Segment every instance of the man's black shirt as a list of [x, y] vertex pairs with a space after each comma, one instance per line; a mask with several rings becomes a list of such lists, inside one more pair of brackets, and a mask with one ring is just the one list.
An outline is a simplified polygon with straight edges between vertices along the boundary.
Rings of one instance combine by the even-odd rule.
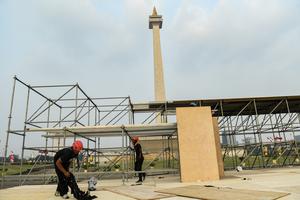
[[[56, 162], [59, 158], [62, 162], [63, 167], [67, 170], [69, 167], [70, 163], [72, 159], [78, 156], [78, 154], [75, 154], [73, 150], [72, 151], [72, 147], [68, 147], [70, 148], [65, 148], [60, 150], [55, 154], [54, 159], [54, 163], [56, 163]], [[56, 164], [55, 165], [56, 167]]]
[[140, 144], [138, 143], [134, 145], [134, 149], [136, 153], [136, 160], [144, 160], [143, 153], [142, 152], [142, 148]]

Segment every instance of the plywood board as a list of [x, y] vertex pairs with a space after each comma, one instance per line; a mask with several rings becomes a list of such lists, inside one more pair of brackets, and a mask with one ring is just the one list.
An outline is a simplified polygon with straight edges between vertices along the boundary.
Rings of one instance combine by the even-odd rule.
[[210, 180], [220, 180], [220, 174], [218, 160], [219, 162], [217, 150], [220, 150], [220, 146], [215, 144], [217, 143], [215, 136], [215, 129], [213, 124], [213, 120], [210, 107], [187, 107], [182, 108], [176, 108], [176, 112], [178, 135], [180, 165], [181, 181], [184, 182], [207, 181]]
[[222, 155], [221, 149], [220, 136], [218, 124], [218, 119], [215, 117], [213, 117], [213, 121], [214, 133], [216, 149], [217, 156], [218, 162], [218, 167], [220, 179], [221, 178], [225, 176], [224, 173], [224, 165]]
[[245, 190], [239, 189], [224, 188], [214, 187], [206, 187], [198, 185], [189, 185], [191, 186], [180, 187], [161, 190], [157, 191], [158, 192], [169, 194], [172, 194], [180, 196], [188, 197], [197, 198], [205, 200], [232, 200], [236, 199], [243, 200], [273, 200], [289, 195], [289, 193], [276, 192], [270, 191]]
[[[0, 200], [62, 200], [62, 197], [54, 195], [57, 186], [55, 185], [29, 185], [27, 186], [20, 186], [11, 188], [3, 189], [0, 190]], [[134, 200], [134, 198], [127, 197], [123, 195], [118, 194], [107, 191], [98, 190], [96, 191], [92, 191], [91, 194], [97, 196], [96, 200], [100, 199], [103, 200], [112, 200], [110, 199], [116, 200], [114, 199], [121, 200]], [[73, 196], [69, 190], [69, 200], [76, 200]], [[81, 185], [80, 186], [81, 189], [87, 189]]]
[[174, 195], [167, 194], [163, 194], [155, 192], [156, 189], [157, 191], [157, 188], [152, 186], [147, 186], [140, 185], [136, 186], [122, 186], [106, 187], [102, 189], [119, 194], [123, 195], [140, 200], [151, 200], [164, 198], [174, 196]]
[[296, 185], [296, 186], [281, 187], [276, 187], [276, 189], [288, 192], [297, 193], [295, 194], [300, 194], [300, 185]]

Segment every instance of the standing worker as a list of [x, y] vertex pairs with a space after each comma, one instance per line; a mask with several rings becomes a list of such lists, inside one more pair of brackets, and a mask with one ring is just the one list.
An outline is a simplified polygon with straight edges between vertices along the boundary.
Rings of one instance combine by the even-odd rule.
[[71, 160], [74, 158], [77, 158], [77, 163], [79, 167], [78, 153], [83, 149], [83, 145], [81, 141], [80, 140], [76, 140], [72, 145], [72, 147], [65, 148], [60, 150], [55, 154], [54, 159], [55, 171], [57, 175], [58, 179], [58, 183], [56, 191], [55, 196], [62, 196], [64, 200], [69, 198], [67, 194], [68, 192], [68, 179], [70, 176], [69, 168]]
[[[134, 167], [135, 171], [142, 171], [142, 167], [144, 159], [142, 151], [142, 148], [140, 144], [138, 143], [139, 139], [139, 138], [135, 136], [136, 137], [132, 137], [131, 139], [134, 146], [134, 149], [136, 154], [135, 161], [135, 165]], [[135, 182], [137, 183], [142, 183], [145, 179], [146, 173], [144, 172], [138, 172], [138, 177], [139, 177], [138, 181]]]

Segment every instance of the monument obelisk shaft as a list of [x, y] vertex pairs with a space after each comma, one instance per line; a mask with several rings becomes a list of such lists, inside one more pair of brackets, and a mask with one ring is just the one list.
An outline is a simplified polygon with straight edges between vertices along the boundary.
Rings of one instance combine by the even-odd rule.
[[[152, 15], [149, 16], [149, 29], [153, 29], [153, 44], [154, 64], [154, 83], [155, 101], [166, 101], [165, 92], [164, 77], [163, 68], [160, 39], [160, 30], [162, 27], [162, 16], [157, 14], [156, 8], [154, 6]], [[160, 115], [155, 122], [160, 122], [162, 121]]]

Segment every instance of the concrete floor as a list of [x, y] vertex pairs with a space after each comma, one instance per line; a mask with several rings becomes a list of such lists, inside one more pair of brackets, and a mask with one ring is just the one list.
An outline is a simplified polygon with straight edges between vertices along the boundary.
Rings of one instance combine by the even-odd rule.
[[[292, 168], [271, 169], [253, 170], [238, 172], [226, 172], [226, 177], [219, 181], [184, 183], [179, 183], [179, 176], [164, 176], [148, 177], [142, 186], [148, 186], [154, 190], [184, 186], [189, 185], [212, 185], [220, 187], [229, 187], [239, 189], [260, 190], [284, 192], [290, 193], [290, 195], [280, 198], [280, 200], [300, 200], [300, 167], [290, 167]], [[63, 199], [60, 197], [55, 197], [54, 194], [56, 187], [55, 185], [37, 185], [35, 186], [23, 186], [0, 190], [0, 200], [56, 200]], [[97, 185], [97, 191], [91, 193], [97, 195], [99, 199], [106, 200], [104, 199], [132, 200], [133, 198], [126, 196], [103, 190], [105, 187], [116, 186], [122, 186], [122, 180], [100, 180]], [[179, 197], [174, 197], [162, 198], [165, 200], [191, 200], [192, 198]], [[80, 188], [86, 190], [87, 186], [87, 182], [81, 182], [79, 185]], [[136, 181], [132, 179], [125, 183], [125, 185], [129, 186]], [[136, 191], [143, 189], [139, 186], [131, 186], [136, 188]]]

